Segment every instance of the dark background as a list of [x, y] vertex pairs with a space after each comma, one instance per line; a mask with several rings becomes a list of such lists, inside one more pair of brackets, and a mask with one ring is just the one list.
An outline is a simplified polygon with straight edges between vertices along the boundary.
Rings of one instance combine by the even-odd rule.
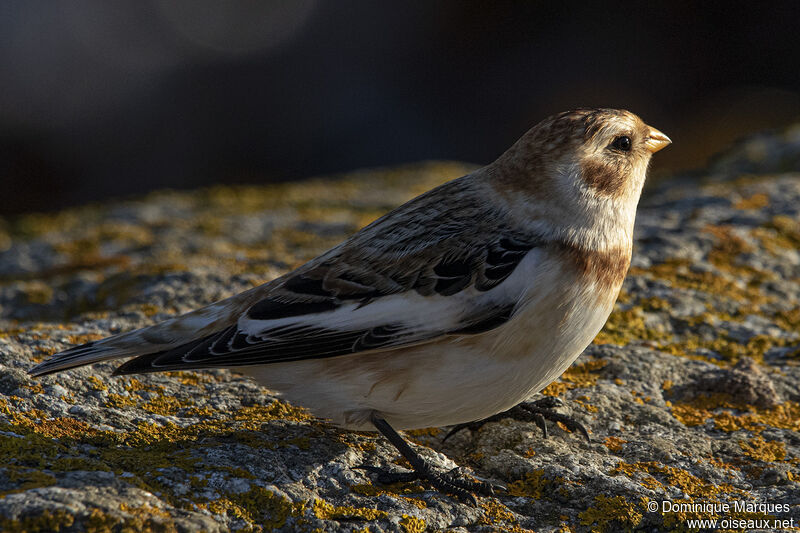
[[44, 210], [167, 187], [189, 188], [212, 183], [257, 183], [429, 159], [451, 159], [489, 163], [529, 127], [551, 113], [579, 106], [627, 107], [672, 137], [674, 145], [656, 158], [656, 174], [701, 166], [710, 155], [745, 133], [800, 121], [800, 9], [797, 2], [721, 2], [622, 2], [587, 5], [558, 2], [403, 2], [295, 0], [275, 1], [158, 0], [43, 2], [22, 0], [0, 2], [0, 215]]

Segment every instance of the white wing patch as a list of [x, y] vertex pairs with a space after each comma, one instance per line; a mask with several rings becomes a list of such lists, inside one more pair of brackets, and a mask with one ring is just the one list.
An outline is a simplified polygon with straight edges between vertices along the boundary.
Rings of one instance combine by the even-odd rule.
[[483, 292], [471, 286], [449, 297], [437, 294], [424, 296], [412, 291], [380, 297], [365, 304], [347, 303], [330, 310], [272, 319], [256, 319], [248, 312], [242, 314], [237, 324], [215, 334], [175, 348], [139, 357], [124, 364], [117, 370], [118, 374], [194, 368], [231, 367], [330, 357], [367, 351], [380, 351], [401, 346], [430, 342], [449, 335], [460, 335], [480, 333], [496, 327], [510, 319], [516, 306], [534, 283], [543, 251], [535, 248], [526, 254], [511, 275], [492, 289]]
[[363, 305], [356, 303], [345, 304], [331, 311], [267, 320], [251, 319], [246, 312], [238, 321], [239, 331], [254, 338], [270, 339], [270, 332], [288, 326], [320, 328], [341, 331], [362, 331], [391, 324], [402, 325], [405, 330], [418, 332], [422, 336], [431, 333], [445, 334], [468, 326], [485, 316], [485, 310], [515, 305], [536, 275], [536, 267], [541, 253], [540, 249], [533, 249], [526, 255], [512, 274], [502, 283], [488, 291], [479, 291], [472, 286], [451, 296], [434, 295], [424, 296], [412, 291], [385, 296]]

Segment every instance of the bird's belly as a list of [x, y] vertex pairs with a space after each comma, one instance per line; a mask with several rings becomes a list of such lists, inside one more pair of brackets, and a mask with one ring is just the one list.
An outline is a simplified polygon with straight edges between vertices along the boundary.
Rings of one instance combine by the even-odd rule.
[[443, 426], [476, 420], [508, 409], [541, 389], [559, 376], [577, 357], [601, 329], [613, 304], [613, 300], [598, 301], [590, 293], [575, 286], [570, 293], [543, 297], [530, 301], [506, 324], [485, 334], [450, 338], [439, 342], [384, 352], [360, 354], [255, 367], [247, 371], [267, 387], [280, 392], [290, 402], [307, 407], [316, 415], [348, 429], [371, 430], [370, 415], [376, 411], [397, 429]]

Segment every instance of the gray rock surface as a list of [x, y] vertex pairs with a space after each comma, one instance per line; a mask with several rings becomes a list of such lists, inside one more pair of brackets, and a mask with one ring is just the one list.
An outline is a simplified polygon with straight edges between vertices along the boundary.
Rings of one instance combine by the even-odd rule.
[[[358, 465], [403, 465], [394, 449], [378, 436], [338, 431], [233, 372], [178, 373], [112, 378], [113, 364], [100, 364], [34, 380], [25, 373], [36, 362], [71, 345], [159, 321], [266, 281], [317, 255], [389, 208], [469, 168], [449, 162], [359, 173], [298, 184], [155, 193], [143, 198], [0, 222], [0, 530], [7, 531], [478, 531], [551, 531], [688, 530], [687, 519], [800, 520], [800, 187], [798, 130], [778, 135], [761, 135], [734, 148], [703, 174], [665, 181], [650, 190], [639, 211], [633, 266], [608, 326], [568, 372], [543, 392], [565, 401], [559, 410], [580, 420], [591, 431], [591, 442], [552, 424], [546, 440], [534, 424], [503, 421], [459, 433], [442, 445], [443, 428], [407, 432], [424, 456], [445, 469], [460, 465], [476, 476], [506, 485], [507, 490], [472, 507], [413, 483], [382, 486], [374, 483]], [[697, 508], [702, 503], [730, 504], [729, 512]], [[662, 500], [686, 506], [665, 512]]]

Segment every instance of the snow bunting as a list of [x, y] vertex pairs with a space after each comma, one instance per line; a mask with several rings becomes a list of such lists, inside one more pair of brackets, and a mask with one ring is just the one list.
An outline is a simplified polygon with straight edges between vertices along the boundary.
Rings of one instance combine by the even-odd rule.
[[111, 359], [135, 356], [115, 370], [119, 374], [210, 368], [236, 368], [293, 402], [346, 429], [381, 431], [409, 461], [418, 476], [426, 478], [439, 490], [471, 497], [468, 491], [485, 489], [484, 484], [434, 472], [395, 430], [468, 423], [508, 410], [559, 377], [602, 328], [613, 307], [630, 262], [635, 213], [651, 156], [672, 141], [628, 111], [608, 109], [580, 109], [551, 116], [531, 129], [492, 164], [433, 189], [388, 213], [334, 248], [297, 269], [259, 287], [156, 325], [85, 344], [60, 353], [29, 371], [36, 376]]

